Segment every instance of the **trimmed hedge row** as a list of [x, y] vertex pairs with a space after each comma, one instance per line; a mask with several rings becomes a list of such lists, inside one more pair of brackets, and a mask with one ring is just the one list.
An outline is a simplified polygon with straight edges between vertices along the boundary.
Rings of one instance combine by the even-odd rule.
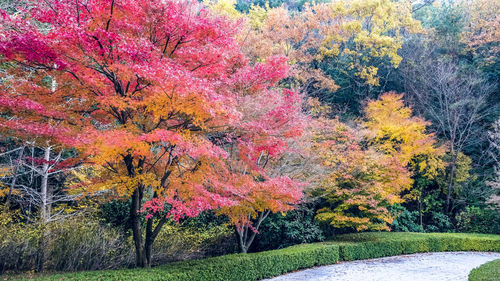
[[391, 236], [386, 233], [361, 233], [341, 236], [336, 239], [340, 251], [339, 255], [341, 260], [348, 261], [375, 258], [408, 254], [428, 252], [463, 251], [473, 251], [500, 252], [500, 236], [490, 235], [468, 234], [440, 233], [391, 233]]
[[472, 270], [469, 275], [468, 280], [471, 281], [500, 281], [500, 259], [497, 259], [484, 264], [479, 267]]
[[58, 274], [43, 276], [36, 279], [47, 280], [134, 280], [193, 281], [222, 280], [253, 281], [276, 276], [300, 269], [323, 265], [333, 264], [339, 262], [339, 249], [338, 245], [323, 243], [316, 243], [293, 246], [284, 249], [248, 254], [234, 254], [212, 258], [174, 263], [149, 269], [137, 269], [115, 270], [82, 272]]
[[216, 280], [227, 281], [253, 281], [276, 276], [297, 270], [316, 266], [332, 264], [342, 260], [346, 261], [425, 252], [458, 251], [487, 251], [500, 252], [500, 235], [462, 234], [455, 234], [433, 233], [429, 234], [417, 233], [362, 233], [338, 236], [335, 240], [323, 243], [306, 244], [289, 247], [284, 249], [248, 254], [235, 254], [198, 260], [179, 262], [157, 267], [150, 269], [132, 269], [65, 273], [41, 276], [35, 276], [43, 280], [121, 280], [208, 281]]

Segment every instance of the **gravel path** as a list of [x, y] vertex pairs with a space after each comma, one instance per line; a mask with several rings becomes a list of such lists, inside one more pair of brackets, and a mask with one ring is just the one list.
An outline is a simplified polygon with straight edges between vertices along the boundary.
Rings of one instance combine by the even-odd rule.
[[407, 255], [374, 259], [349, 262], [343, 262], [338, 264], [314, 268], [284, 275], [268, 280], [269, 281], [304, 281], [373, 281], [377, 280], [390, 281], [457, 281], [462, 280], [466, 281], [469, 273], [472, 269], [491, 260], [500, 259], [500, 253], [472, 252], [442, 252], [438, 253], [431, 253]]

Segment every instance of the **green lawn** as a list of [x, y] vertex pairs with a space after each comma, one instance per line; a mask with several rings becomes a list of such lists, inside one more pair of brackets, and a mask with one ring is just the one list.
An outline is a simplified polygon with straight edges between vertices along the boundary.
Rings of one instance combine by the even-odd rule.
[[[338, 236], [335, 240], [325, 242], [293, 246], [288, 248], [264, 252], [247, 254], [235, 254], [205, 259], [173, 263], [148, 269], [129, 269], [48, 274], [35, 277], [41, 280], [143, 280], [208, 281], [219, 280], [252, 281], [275, 276], [300, 269], [321, 265], [333, 264], [339, 261], [355, 260], [424, 252], [459, 251], [489, 251], [500, 252], [500, 235], [437, 233], [392, 233], [363, 233]], [[27, 276], [20, 277], [11, 279], [27, 279]]]
[[469, 281], [500, 281], [500, 259], [496, 259], [498, 260], [491, 261], [485, 264], [484, 264], [477, 268], [473, 269], [469, 275]]

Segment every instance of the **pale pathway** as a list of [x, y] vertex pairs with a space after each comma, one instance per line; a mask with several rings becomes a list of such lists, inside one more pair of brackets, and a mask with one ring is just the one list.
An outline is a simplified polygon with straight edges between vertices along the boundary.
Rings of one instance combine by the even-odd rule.
[[333, 265], [318, 267], [284, 275], [268, 280], [277, 281], [389, 281], [458, 281], [462, 280], [466, 281], [469, 273], [472, 269], [491, 260], [500, 259], [500, 253], [470, 252], [443, 252], [441, 253], [432, 253], [416, 254], [348, 262]]

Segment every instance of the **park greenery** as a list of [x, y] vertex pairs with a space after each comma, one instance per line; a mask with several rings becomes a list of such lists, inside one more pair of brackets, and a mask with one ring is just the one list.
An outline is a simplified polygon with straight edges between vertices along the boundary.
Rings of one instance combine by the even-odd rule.
[[[253, 281], [271, 277], [309, 267], [332, 264], [339, 262], [398, 255], [428, 252], [457, 251], [500, 251], [500, 236], [496, 235], [449, 233], [399, 233], [384, 232], [380, 233], [364, 233], [339, 235], [335, 240], [315, 243], [296, 245], [282, 249], [246, 254], [233, 254], [217, 257], [197, 260], [177, 262], [159, 266], [149, 269], [130, 269], [95, 271], [88, 271], [56, 274], [13, 276], [12, 280], [36, 278], [40, 280], [157, 280], [176, 281], [243, 280]], [[487, 264], [490, 274], [498, 270]], [[480, 280], [491, 280], [489, 279], [476, 279]]]
[[496, 281], [500, 280], [500, 260], [496, 260], [489, 262], [480, 266], [480, 267], [473, 269], [469, 275], [469, 281]]
[[[37, 277], [115, 280], [257, 280], [316, 265], [410, 253], [455, 250], [500, 251], [500, 201], [500, 2], [493, 0], [333, 0], [329, 1], [257, 0], [0, 0], [0, 274], [35, 272]], [[77, 274], [45, 275], [49, 271], [85, 271]]]

